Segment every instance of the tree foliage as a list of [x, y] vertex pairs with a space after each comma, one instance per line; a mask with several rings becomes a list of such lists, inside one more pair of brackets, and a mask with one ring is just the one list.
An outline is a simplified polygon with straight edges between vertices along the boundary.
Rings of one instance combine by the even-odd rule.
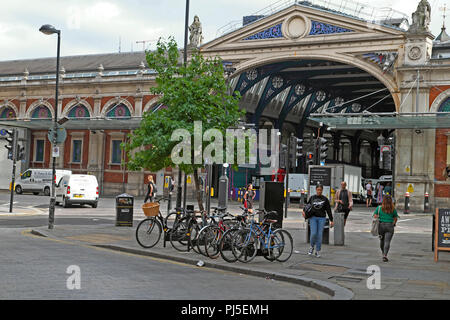
[[[239, 93], [230, 96], [227, 89], [227, 80], [224, 75], [223, 64], [221, 58], [205, 59], [198, 50], [191, 52], [187, 65], [180, 62], [180, 52], [174, 39], [170, 38], [167, 42], [159, 40], [155, 51], [147, 53], [147, 60], [149, 67], [157, 72], [155, 87], [150, 88], [150, 92], [161, 97], [159, 102], [162, 106], [156, 111], [150, 110], [143, 115], [143, 119], [139, 128], [129, 135], [129, 142], [124, 146], [130, 159], [128, 165], [130, 170], [138, 170], [142, 168], [155, 172], [167, 167], [175, 166], [170, 156], [173, 149], [179, 142], [171, 140], [172, 133], [177, 129], [187, 129], [193, 138], [195, 121], [202, 121], [202, 134], [209, 129], [217, 129], [225, 136], [226, 129], [235, 126], [244, 114], [239, 108], [238, 104], [240, 99]], [[194, 164], [193, 149], [191, 155], [191, 164], [180, 164], [180, 169], [189, 174], [204, 166], [200, 164]], [[203, 150], [209, 143], [203, 143]]]

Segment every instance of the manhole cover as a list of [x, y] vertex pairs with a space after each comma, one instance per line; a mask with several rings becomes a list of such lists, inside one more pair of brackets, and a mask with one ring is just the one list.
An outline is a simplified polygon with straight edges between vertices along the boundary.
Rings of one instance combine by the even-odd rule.
[[351, 282], [355, 282], [356, 283], [361, 281], [362, 280], [364, 279], [360, 278], [350, 277], [338, 276], [333, 276], [328, 279], [335, 279], [337, 281]]

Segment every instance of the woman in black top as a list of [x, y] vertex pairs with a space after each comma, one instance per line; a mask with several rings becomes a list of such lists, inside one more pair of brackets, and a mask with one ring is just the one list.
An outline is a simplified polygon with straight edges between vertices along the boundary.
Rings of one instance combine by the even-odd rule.
[[148, 187], [146, 196], [144, 200], [144, 204], [145, 203], [149, 200], [151, 201], [149, 202], [153, 202], [154, 192], [155, 188], [154, 184], [153, 177], [154, 176], [150, 175], [148, 177]]
[[247, 187], [246, 193], [244, 195], [245, 202], [245, 206], [251, 214], [253, 211], [253, 205], [254, 199], [256, 195], [256, 192], [254, 191], [253, 190], [252, 184], [249, 184]]
[[[317, 184], [316, 191], [316, 195], [311, 196], [308, 202], [312, 207], [312, 216], [309, 220], [310, 228], [311, 229], [310, 240], [311, 247], [308, 251], [308, 255], [312, 255], [314, 251], [314, 247], [316, 247], [316, 257], [321, 257], [320, 253], [321, 249], [323, 233], [326, 221], [326, 216], [328, 215], [330, 222], [330, 228], [334, 226], [333, 217], [329, 200], [324, 196], [322, 195], [323, 191], [323, 187]], [[305, 214], [303, 211], [303, 215], [305, 218]]]

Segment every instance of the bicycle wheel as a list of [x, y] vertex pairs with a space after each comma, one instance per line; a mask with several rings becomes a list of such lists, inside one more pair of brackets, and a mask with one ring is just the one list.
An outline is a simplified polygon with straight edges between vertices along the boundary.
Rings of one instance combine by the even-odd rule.
[[190, 223], [189, 224], [189, 248], [192, 249], [193, 249], [193, 251], [199, 254], [201, 254], [201, 252], [199, 249], [197, 244], [199, 240], [200, 225], [198, 223], [195, 219], [191, 219]]
[[190, 240], [189, 227], [189, 219], [188, 217], [184, 217], [174, 224], [174, 225], [170, 233], [170, 242], [173, 247], [177, 250], [182, 252], [186, 252], [188, 249], [187, 245]]
[[148, 218], [140, 222], [136, 230], [136, 239], [139, 245], [145, 248], [151, 248], [155, 246], [159, 241], [161, 236], [162, 230], [161, 224], [156, 218], [152, 217], [153, 218]]
[[208, 234], [208, 229], [212, 226], [205, 226], [199, 231], [196, 244], [198, 252], [203, 255], [206, 256], [207, 256], [207, 254], [205, 250], [205, 239], [207, 232]]
[[237, 261], [237, 259], [234, 255], [232, 251], [232, 247], [233, 239], [235, 236], [235, 234], [240, 230], [236, 228], [234, 229], [230, 229], [225, 232], [222, 237], [219, 243], [219, 251], [222, 258], [227, 262], [232, 263]]
[[276, 257], [275, 259], [280, 262], [285, 262], [291, 257], [293, 250], [293, 240], [291, 234], [287, 231], [283, 229], [277, 229], [273, 234], [272, 240], [269, 246], [269, 252], [271, 252], [271, 256]]
[[219, 249], [220, 242], [224, 233], [219, 227], [215, 226], [209, 228], [206, 232], [205, 239], [205, 249], [207, 256], [211, 258], [211, 259], [215, 259], [219, 257], [220, 253], [220, 247]]
[[258, 238], [254, 231], [247, 229], [240, 229], [235, 235], [233, 239], [232, 246], [232, 251], [235, 256], [240, 262], [247, 263], [253, 260], [257, 253], [258, 242]]

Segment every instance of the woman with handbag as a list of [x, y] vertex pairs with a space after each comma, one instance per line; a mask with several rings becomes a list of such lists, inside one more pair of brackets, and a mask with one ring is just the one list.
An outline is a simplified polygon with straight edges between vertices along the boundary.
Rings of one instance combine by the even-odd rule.
[[320, 253], [321, 249], [323, 233], [326, 221], [327, 213], [330, 221], [330, 228], [334, 227], [333, 217], [329, 200], [323, 195], [323, 187], [320, 185], [316, 185], [316, 195], [311, 196], [311, 197], [305, 206], [305, 208], [311, 206], [310, 210], [304, 211], [302, 212], [304, 219], [309, 219], [310, 229], [311, 229], [310, 240], [311, 247], [308, 251], [308, 255], [312, 255], [314, 252], [314, 248], [316, 248], [315, 256], [320, 258], [321, 254]]
[[391, 196], [387, 195], [383, 198], [382, 205], [377, 207], [373, 215], [374, 218], [379, 220], [379, 224], [378, 229], [380, 241], [380, 248], [382, 252], [383, 256], [382, 260], [385, 262], [389, 261], [387, 257], [388, 253], [390, 249], [390, 245], [394, 234], [394, 228], [396, 225], [398, 219], [398, 215], [396, 210]]
[[149, 202], [153, 202], [153, 198], [155, 194], [156, 188], [153, 180], [153, 176], [151, 175], [149, 175], [148, 178], [148, 183], [146, 196], [144, 200], [144, 204], [145, 203], [149, 200], [151, 201]]

